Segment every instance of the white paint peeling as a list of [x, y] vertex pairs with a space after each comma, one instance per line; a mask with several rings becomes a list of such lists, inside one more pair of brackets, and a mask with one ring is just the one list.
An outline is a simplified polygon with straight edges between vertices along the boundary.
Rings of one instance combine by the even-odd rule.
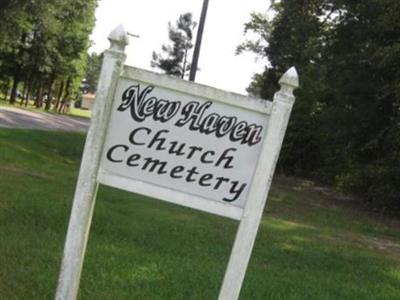
[[[201, 85], [123, 65], [125, 58], [124, 50], [128, 42], [128, 35], [121, 24], [109, 34], [109, 39], [111, 44], [109, 49], [105, 51], [91, 123], [86, 140], [72, 207], [56, 295], [56, 300], [73, 300], [77, 298], [80, 278], [96, 195], [98, 184], [101, 183], [162, 199], [168, 201], [239, 220], [240, 223], [218, 300], [233, 300], [238, 299], [258, 229], [263, 213], [278, 158], [294, 101], [293, 90], [300, 85], [295, 67], [290, 68], [279, 81], [281, 88], [274, 96], [273, 102], [251, 98]], [[220, 106], [220, 110], [249, 119], [258, 119], [266, 129], [262, 138], [258, 139], [258, 150], [253, 167], [246, 200], [241, 205], [233, 206], [220, 201], [208, 202], [201, 195], [183, 190], [155, 185], [148, 181], [134, 180], [124, 175], [105, 169], [102, 160], [105, 152], [106, 134], [109, 128], [115, 96], [123, 80], [132, 80], [136, 82], [152, 83], [164, 89], [164, 95], [173, 95], [173, 91], [186, 94], [189, 98], [194, 97], [204, 98], [203, 102], [207, 104], [208, 100], [212, 101], [211, 105]], [[225, 147], [231, 147], [231, 142], [238, 142], [234, 139], [225, 139]], [[145, 109], [147, 113], [155, 104], [148, 104]], [[137, 146], [144, 145], [144, 143], [131, 142]], [[217, 153], [215, 151], [208, 151], [208, 155]], [[241, 122], [247, 126], [251, 122]], [[203, 145], [207, 144], [207, 140], [203, 140]], [[118, 158], [115, 162], [123, 161]], [[238, 120], [237, 116], [231, 119]], [[192, 132], [198, 130], [191, 128]], [[209, 162], [203, 158], [203, 162]]]
[[98, 184], [96, 180], [105, 134], [111, 110], [111, 106], [117, 82], [121, 72], [122, 64], [125, 59], [124, 49], [127, 43], [127, 36], [123, 34], [123, 28], [119, 27], [110, 36], [110, 48], [104, 52], [104, 58], [96, 95], [96, 99], [93, 110], [90, 127], [87, 135], [74, 197], [66, 239], [61, 267], [55, 299], [60, 300], [73, 300], [77, 298], [80, 278], [91, 221], [93, 213]]
[[245, 208], [243, 216], [238, 229], [231, 255], [218, 300], [235, 300], [239, 298], [240, 292], [258, 229], [263, 213], [281, 147], [289, 119], [292, 107], [294, 103], [293, 89], [298, 86], [298, 82], [297, 73], [293, 67], [280, 79], [281, 90], [274, 94], [274, 98], [272, 111], [269, 123], [269, 129], [262, 148], [260, 158], [252, 184], [249, 195], [249, 199]]

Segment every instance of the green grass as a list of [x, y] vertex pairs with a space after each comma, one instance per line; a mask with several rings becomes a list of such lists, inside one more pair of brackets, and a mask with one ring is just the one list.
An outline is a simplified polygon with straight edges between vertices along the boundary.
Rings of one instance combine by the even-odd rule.
[[90, 110], [86, 110], [72, 107], [70, 110], [69, 115], [79, 117], [86, 118], [90, 118], [91, 116], [91, 112]]
[[9, 100], [4, 100], [4, 98], [2, 97], [0, 97], [0, 107], [4, 107], [17, 108], [35, 112], [35, 111], [39, 112], [44, 110], [40, 108], [36, 108], [33, 101], [31, 99], [26, 107], [25, 104], [21, 105], [20, 103], [20, 99], [18, 98], [14, 104], [10, 104]]
[[[4, 101], [2, 97], [0, 95], [0, 107], [9, 107], [22, 109], [34, 112], [44, 112], [44, 108], [38, 108], [35, 106], [33, 101], [29, 101], [29, 102], [28, 106], [22, 105], [21, 107], [20, 103], [20, 99], [17, 99], [17, 102], [13, 105], [8, 102], [9, 101]], [[91, 115], [91, 111], [73, 107], [71, 107], [69, 112], [67, 115], [89, 119], [90, 119]], [[57, 114], [51, 108], [49, 111], [46, 112], [51, 113]]]
[[[342, 202], [320, 192], [309, 181], [278, 179], [274, 183], [257, 239], [240, 298], [243, 299], [400, 299], [400, 230]], [[237, 227], [237, 222], [102, 186], [99, 191], [81, 280], [80, 299], [216, 299], [223, 276]], [[82, 134], [0, 129], [0, 299], [53, 299], [69, 214], [84, 138]]]

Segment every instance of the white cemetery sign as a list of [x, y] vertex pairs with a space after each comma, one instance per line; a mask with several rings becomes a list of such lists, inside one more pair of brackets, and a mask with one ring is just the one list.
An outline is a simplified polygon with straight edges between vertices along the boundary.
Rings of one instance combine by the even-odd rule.
[[238, 220], [240, 224], [219, 297], [220, 300], [237, 299], [245, 273], [263, 211], [280, 149], [294, 101], [293, 90], [299, 85], [295, 68], [290, 69], [280, 80], [281, 90], [275, 94], [273, 102], [255, 99], [222, 91], [209, 87], [123, 65], [125, 57], [124, 49], [128, 41], [124, 29], [119, 27], [108, 36], [112, 46], [105, 52], [91, 124], [86, 141], [70, 219], [57, 291], [56, 299], [76, 299], [84, 256], [98, 184], [107, 185]]
[[240, 219], [247, 200], [250, 185], [259, 157], [264, 135], [268, 127], [269, 102], [253, 100], [249, 100], [244, 97], [222, 92], [208, 87], [196, 85], [197, 91], [192, 91], [194, 84], [125, 66], [116, 90], [108, 131], [101, 160], [98, 179], [100, 183], [135, 192], [232, 218]]

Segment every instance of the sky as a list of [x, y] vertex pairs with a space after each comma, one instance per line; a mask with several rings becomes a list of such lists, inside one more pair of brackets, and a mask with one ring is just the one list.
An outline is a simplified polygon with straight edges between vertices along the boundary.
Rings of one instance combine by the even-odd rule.
[[[267, 62], [265, 59], [256, 58], [255, 54], [247, 53], [235, 56], [235, 48], [246, 39], [243, 33], [245, 23], [250, 20], [250, 13], [254, 11], [259, 12], [266, 12], [269, 5], [269, 0], [243, 0], [239, 1], [227, 0], [209, 0], [209, 4], [198, 65], [200, 69], [196, 75], [196, 82], [229, 91], [244, 94], [253, 74], [262, 72]], [[204, 0], [100, 0], [96, 12], [96, 24], [91, 37], [93, 44], [89, 51], [99, 53], [109, 47], [107, 36], [112, 30], [120, 24], [124, 26], [127, 32], [139, 35], [139, 38], [130, 37], [130, 43], [126, 49], [127, 59], [125, 64], [158, 72], [162, 71], [151, 68], [150, 63], [153, 51], [160, 52], [162, 44], [168, 44], [168, 22], [174, 24], [181, 13], [192, 12], [195, 21], [198, 22]]]

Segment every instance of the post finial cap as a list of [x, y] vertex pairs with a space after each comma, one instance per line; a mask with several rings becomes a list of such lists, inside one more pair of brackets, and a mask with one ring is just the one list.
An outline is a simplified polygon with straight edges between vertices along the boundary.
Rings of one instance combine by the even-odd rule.
[[123, 51], [126, 45], [130, 44], [129, 43], [128, 35], [123, 25], [121, 24], [120, 24], [109, 34], [108, 39], [109, 40], [111, 44], [111, 48], [116, 48]]
[[299, 85], [298, 73], [297, 72], [295, 68], [296, 67], [292, 67], [286, 71], [284, 75], [280, 78], [279, 83], [282, 87], [284, 85], [292, 87], [294, 89], [296, 89]]

